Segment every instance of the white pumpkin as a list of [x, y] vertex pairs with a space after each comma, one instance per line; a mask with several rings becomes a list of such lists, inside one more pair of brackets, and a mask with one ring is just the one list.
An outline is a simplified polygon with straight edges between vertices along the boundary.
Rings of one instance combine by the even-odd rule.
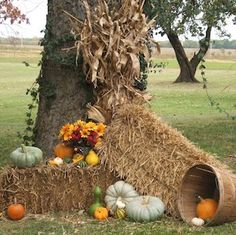
[[204, 220], [200, 218], [194, 217], [191, 221], [192, 224], [196, 226], [203, 226], [205, 222]]
[[122, 207], [135, 198], [139, 196], [139, 195], [136, 191], [133, 186], [123, 181], [119, 181], [114, 184], [108, 187], [107, 191], [106, 189], [105, 201], [106, 205], [110, 210], [112, 214], [114, 214], [118, 207], [118, 204], [120, 208], [120, 206]]

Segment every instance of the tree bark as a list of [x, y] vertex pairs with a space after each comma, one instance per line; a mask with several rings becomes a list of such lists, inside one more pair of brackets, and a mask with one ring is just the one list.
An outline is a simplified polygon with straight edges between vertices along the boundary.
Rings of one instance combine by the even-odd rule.
[[[68, 0], [64, 1], [54, 0], [48, 0], [48, 10], [46, 30], [43, 42], [44, 50], [42, 60], [42, 65], [40, 75], [38, 79], [39, 87], [39, 104], [35, 127], [35, 145], [41, 148], [48, 157], [52, 154], [53, 148], [58, 141], [58, 136], [60, 128], [65, 124], [69, 122], [73, 122], [79, 119], [86, 117], [86, 104], [93, 101], [92, 88], [89, 84], [86, 83], [82, 70], [82, 61], [77, 67], [75, 64], [75, 51], [70, 51], [68, 52], [62, 49], [73, 45], [74, 41], [71, 36], [69, 20], [67, 16], [62, 13], [64, 9], [76, 17], [82, 19], [84, 18], [84, 10], [82, 5], [82, 1], [78, 1]], [[95, 4], [92, 0], [88, 3]]]
[[180, 69], [180, 73], [178, 77], [175, 81], [175, 83], [182, 82], [197, 82], [199, 81], [195, 78], [195, 74], [196, 68], [194, 68], [187, 57], [187, 56], [181, 43], [177, 34], [173, 32], [168, 32], [167, 35], [170, 42], [175, 52], [176, 58], [178, 62]]
[[199, 64], [204, 57], [207, 52], [209, 48], [211, 31], [212, 27], [210, 26], [206, 29], [206, 34], [204, 38], [199, 41], [199, 43], [200, 47], [198, 52], [194, 54], [194, 56], [189, 60], [179, 39], [178, 35], [174, 32], [168, 32], [166, 33], [171, 44], [175, 52], [176, 57], [180, 68], [180, 73], [178, 77], [175, 81], [175, 83], [184, 82], [193, 82], [191, 83], [199, 82], [195, 77], [196, 71]]

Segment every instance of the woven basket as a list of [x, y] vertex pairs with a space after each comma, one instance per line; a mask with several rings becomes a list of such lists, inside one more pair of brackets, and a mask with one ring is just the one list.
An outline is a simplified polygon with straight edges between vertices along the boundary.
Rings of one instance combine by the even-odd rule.
[[198, 202], [197, 197], [200, 196], [203, 198], [211, 198], [215, 199], [218, 203], [218, 207], [214, 217], [204, 225], [208, 226], [217, 225], [236, 220], [236, 212], [235, 208], [236, 204], [236, 176], [232, 174], [225, 170], [219, 170], [219, 169], [206, 164], [199, 164], [190, 168], [186, 173], [184, 177], [179, 191], [178, 200], [178, 208], [181, 216], [183, 220], [189, 223], [191, 222], [192, 218], [196, 217], [196, 206]]

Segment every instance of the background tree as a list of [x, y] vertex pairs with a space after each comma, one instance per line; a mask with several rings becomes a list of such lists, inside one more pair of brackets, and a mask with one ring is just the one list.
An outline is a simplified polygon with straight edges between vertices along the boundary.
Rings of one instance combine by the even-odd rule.
[[19, 23], [24, 22], [28, 23], [29, 22], [28, 19], [25, 14], [23, 14], [19, 8], [14, 5], [12, 0], [3, 0], [1, 1], [0, 2], [0, 24], [2, 24], [4, 22], [9, 20], [11, 24], [15, 23], [15, 22]]
[[[167, 35], [168, 38], [174, 50], [180, 69], [180, 73], [175, 82], [198, 82], [195, 76], [196, 70], [199, 64], [209, 49], [211, 38], [211, 33], [213, 28], [217, 29], [221, 35], [226, 35], [226, 33], [223, 29], [226, 24], [226, 20], [233, 16], [236, 16], [236, 0], [184, 0], [146, 0], [145, 7], [146, 13], [151, 18], [157, 15], [156, 21], [157, 23], [156, 30], [162, 35]], [[187, 38], [190, 36], [199, 37], [199, 50], [194, 54], [192, 58], [188, 59], [180, 39], [181, 35]]]

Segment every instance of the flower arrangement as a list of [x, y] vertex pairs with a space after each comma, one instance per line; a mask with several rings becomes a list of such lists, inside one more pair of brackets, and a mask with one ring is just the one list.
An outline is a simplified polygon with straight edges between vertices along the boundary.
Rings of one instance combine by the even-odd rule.
[[59, 135], [59, 139], [63, 141], [63, 143], [70, 146], [74, 148], [75, 152], [82, 152], [80, 148], [86, 147], [90, 149], [91, 149], [100, 144], [101, 144], [101, 137], [104, 135], [106, 127], [107, 126], [102, 123], [95, 123], [91, 121], [87, 122], [81, 120], [77, 120], [76, 122], [72, 124], [68, 123], [61, 128]]

